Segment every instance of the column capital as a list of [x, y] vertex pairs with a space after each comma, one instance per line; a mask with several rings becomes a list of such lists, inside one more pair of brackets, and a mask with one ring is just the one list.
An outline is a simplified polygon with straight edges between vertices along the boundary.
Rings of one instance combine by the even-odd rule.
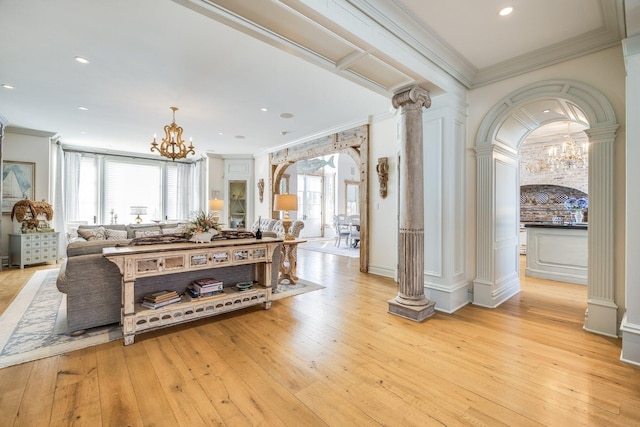
[[395, 94], [392, 99], [392, 103], [395, 109], [401, 106], [410, 106], [406, 104], [414, 104], [413, 106], [419, 109], [424, 106], [425, 108], [429, 108], [431, 105], [431, 99], [428, 91], [419, 86], [415, 86], [404, 90]]

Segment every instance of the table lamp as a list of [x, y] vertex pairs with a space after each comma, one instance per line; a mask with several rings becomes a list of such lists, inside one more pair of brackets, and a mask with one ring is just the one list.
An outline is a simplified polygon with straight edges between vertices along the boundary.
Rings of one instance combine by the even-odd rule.
[[214, 213], [213, 214], [213, 221], [217, 224], [219, 221], [219, 216], [218, 212], [223, 210], [224, 206], [224, 201], [219, 199], [212, 199], [210, 200], [209, 201], [209, 210]]
[[142, 222], [142, 219], [140, 215], [146, 215], [147, 213], [147, 207], [145, 206], [131, 206], [130, 209], [130, 214], [133, 215], [137, 215], [135, 219], [135, 222], [139, 224], [140, 223]]
[[282, 222], [284, 233], [284, 240], [295, 240], [295, 236], [289, 233], [289, 230], [291, 225], [291, 221], [289, 217], [289, 211], [297, 211], [297, 196], [290, 194], [275, 194], [274, 205], [274, 210], [279, 211], [284, 211], [285, 213], [284, 218]]

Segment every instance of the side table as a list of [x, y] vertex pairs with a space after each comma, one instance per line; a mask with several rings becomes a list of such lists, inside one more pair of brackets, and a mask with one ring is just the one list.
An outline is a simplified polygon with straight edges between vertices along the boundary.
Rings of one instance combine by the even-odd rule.
[[298, 278], [296, 275], [297, 261], [297, 245], [308, 241], [304, 239], [296, 239], [294, 240], [282, 240], [282, 252], [283, 250], [279, 271], [279, 275], [278, 284], [286, 280], [287, 280], [289, 285], [294, 285]]

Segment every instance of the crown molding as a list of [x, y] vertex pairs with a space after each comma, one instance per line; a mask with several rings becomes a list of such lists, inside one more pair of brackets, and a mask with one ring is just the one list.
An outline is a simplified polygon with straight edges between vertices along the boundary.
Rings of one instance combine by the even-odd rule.
[[400, 2], [396, 0], [345, 0], [373, 20], [377, 22], [389, 32], [402, 40], [419, 54], [436, 65], [469, 89], [474, 88], [518, 75], [614, 46], [619, 45], [625, 36], [624, 7], [623, 0], [600, 0], [603, 16], [603, 25], [598, 29], [548, 47], [540, 49], [492, 66], [479, 69], [467, 61], [461, 54], [440, 38], [430, 26], [412, 16], [410, 11]]
[[18, 127], [14, 126], [9, 126], [9, 125], [5, 127], [5, 132], [24, 135], [40, 137], [52, 138], [56, 136], [57, 132], [44, 131], [27, 128]]

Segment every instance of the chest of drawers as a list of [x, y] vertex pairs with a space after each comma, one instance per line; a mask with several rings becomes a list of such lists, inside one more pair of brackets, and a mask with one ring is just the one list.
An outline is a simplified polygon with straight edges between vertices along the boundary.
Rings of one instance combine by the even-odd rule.
[[55, 261], [57, 264], [58, 258], [58, 246], [59, 232], [49, 232], [45, 233], [13, 233], [9, 234], [9, 265], [19, 265], [22, 270], [25, 265]]

